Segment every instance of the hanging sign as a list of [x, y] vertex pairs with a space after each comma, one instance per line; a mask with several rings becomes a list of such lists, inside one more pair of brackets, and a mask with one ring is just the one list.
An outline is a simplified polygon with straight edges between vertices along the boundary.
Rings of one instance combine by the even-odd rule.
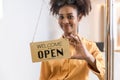
[[32, 61], [34, 62], [38, 62], [52, 59], [68, 58], [70, 58], [69, 45], [69, 41], [66, 39], [60, 39], [56, 40], [47, 41], [39, 42], [34, 42], [30, 43], [31, 53], [32, 57]]

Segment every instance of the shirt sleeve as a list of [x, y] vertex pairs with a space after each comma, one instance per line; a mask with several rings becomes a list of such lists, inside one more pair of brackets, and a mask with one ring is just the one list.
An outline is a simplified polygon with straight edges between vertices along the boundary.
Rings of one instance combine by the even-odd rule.
[[91, 47], [90, 53], [94, 56], [96, 65], [98, 72], [96, 72], [96, 71], [92, 69], [93, 68], [89, 66], [91, 65], [88, 65], [89, 67], [93, 72], [94, 73], [97, 75], [100, 80], [104, 80], [105, 78], [105, 62], [102, 54], [98, 48], [95, 43], [91, 43], [92, 49]]
[[51, 72], [49, 63], [46, 61], [45, 61], [41, 63], [41, 67], [40, 78], [39, 80], [48, 80], [49, 77]]

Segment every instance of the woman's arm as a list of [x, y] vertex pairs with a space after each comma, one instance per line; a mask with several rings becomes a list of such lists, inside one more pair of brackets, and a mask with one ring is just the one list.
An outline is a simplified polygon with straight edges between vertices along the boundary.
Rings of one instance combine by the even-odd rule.
[[89, 68], [93, 70], [97, 76], [101, 79], [99, 80], [104, 80], [105, 68], [105, 63], [103, 59], [103, 57], [101, 53], [98, 48], [94, 42], [88, 41], [86, 39], [82, 40], [76, 35], [77, 36], [74, 35], [72, 35], [67, 38], [70, 40], [70, 44], [73, 45], [76, 50], [76, 53], [73, 53], [75, 54], [70, 57], [73, 59], [75, 59], [86, 60], [86, 61], [88, 64]]

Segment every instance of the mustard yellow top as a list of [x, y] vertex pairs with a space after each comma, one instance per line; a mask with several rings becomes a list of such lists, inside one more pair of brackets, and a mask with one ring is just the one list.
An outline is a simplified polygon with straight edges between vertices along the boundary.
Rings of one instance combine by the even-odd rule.
[[[90, 80], [88, 79], [89, 71], [90, 70], [92, 70], [94, 74], [95, 73], [97, 75], [100, 80], [104, 80], [105, 70], [105, 65], [102, 54], [101, 53], [94, 42], [89, 41], [84, 38], [81, 39], [84, 45], [85, 45], [89, 52], [90, 53], [93, 55], [96, 60], [96, 65], [99, 71], [99, 73], [94, 71], [87, 63], [85, 60], [71, 59], [61, 59], [53, 60], [45, 61], [41, 63], [41, 67], [40, 80]], [[70, 50], [73, 54], [75, 50], [74, 49], [71, 45], [70, 48]]]

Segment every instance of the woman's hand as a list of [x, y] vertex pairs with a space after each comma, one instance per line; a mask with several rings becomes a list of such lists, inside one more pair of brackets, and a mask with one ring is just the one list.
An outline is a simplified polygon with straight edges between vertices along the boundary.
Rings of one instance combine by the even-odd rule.
[[88, 51], [84, 45], [81, 41], [79, 37], [77, 36], [79, 35], [75, 35], [71, 34], [70, 36], [66, 36], [66, 38], [68, 38], [71, 45], [73, 45], [76, 51], [76, 53], [70, 57], [73, 59], [85, 59], [86, 60], [90, 55]]
[[90, 54], [87, 49], [78, 36], [79, 35], [75, 35], [71, 34], [72, 35], [65, 37], [69, 39], [71, 45], [73, 45], [76, 51], [76, 53], [74, 53], [71, 57], [71, 59], [77, 59], [86, 60], [86, 61], [91, 67], [92, 68], [97, 72], [99, 72], [96, 66], [96, 62], [94, 57], [92, 57], [94, 56]]

